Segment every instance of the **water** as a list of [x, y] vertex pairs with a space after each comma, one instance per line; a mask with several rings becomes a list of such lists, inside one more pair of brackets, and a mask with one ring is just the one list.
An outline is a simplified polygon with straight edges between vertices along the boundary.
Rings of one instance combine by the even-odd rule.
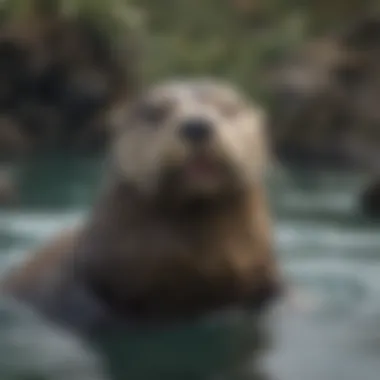
[[22, 305], [16, 304], [12, 301], [2, 299], [0, 303], [0, 379], [6, 380], [107, 380], [107, 376], [104, 370], [104, 364], [102, 358], [76, 337], [52, 325]]
[[[270, 192], [275, 222], [275, 235], [279, 258], [290, 281], [310, 295], [310, 307], [300, 312], [287, 307], [281, 308], [273, 322], [274, 346], [264, 363], [270, 379], [283, 380], [355, 380], [360, 379], [377, 380], [380, 372], [380, 281], [380, 225], [371, 224], [357, 210], [355, 200], [363, 182], [363, 176], [351, 174], [323, 173], [319, 176], [302, 174], [290, 176], [284, 173], [277, 173], [270, 181]], [[57, 157], [53, 159], [39, 158], [29, 164], [22, 174], [23, 203], [17, 210], [0, 212], [0, 249], [3, 259], [2, 270], [22, 259], [25, 253], [64, 227], [78, 222], [84, 217], [96, 194], [99, 181], [99, 160], [76, 159], [71, 157]], [[0, 317], [0, 332], [4, 325]]]

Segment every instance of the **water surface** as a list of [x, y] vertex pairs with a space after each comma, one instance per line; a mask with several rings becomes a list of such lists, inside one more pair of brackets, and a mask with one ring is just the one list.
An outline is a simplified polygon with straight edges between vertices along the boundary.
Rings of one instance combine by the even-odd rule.
[[[380, 226], [369, 222], [358, 212], [355, 201], [358, 193], [362, 188], [363, 176], [356, 174], [341, 174], [331, 172], [318, 175], [301, 173], [290, 176], [285, 173], [276, 173], [269, 183], [272, 207], [275, 220], [275, 235], [279, 258], [289, 279], [312, 296], [311, 308], [301, 313], [286, 309], [282, 311], [274, 326], [274, 348], [265, 363], [268, 369], [269, 379], [282, 380], [379, 380], [380, 367]], [[61, 156], [49, 159], [41, 158], [29, 163], [22, 174], [22, 204], [16, 210], [3, 210], [0, 214], [0, 250], [3, 260], [3, 270], [24, 257], [26, 252], [64, 227], [81, 221], [96, 196], [98, 190], [101, 161]]]

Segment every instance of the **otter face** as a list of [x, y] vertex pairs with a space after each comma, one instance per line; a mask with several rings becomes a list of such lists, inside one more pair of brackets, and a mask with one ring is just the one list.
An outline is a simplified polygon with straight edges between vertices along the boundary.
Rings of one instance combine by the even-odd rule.
[[181, 197], [204, 196], [214, 196], [237, 190], [246, 190], [263, 176], [267, 151], [263, 128], [263, 114], [261, 110], [249, 104], [245, 98], [229, 85], [211, 80], [199, 79], [167, 82], [152, 88], [128, 110], [127, 122], [116, 139], [114, 152], [117, 166], [125, 180], [138, 186], [140, 190], [153, 194], [162, 191]]

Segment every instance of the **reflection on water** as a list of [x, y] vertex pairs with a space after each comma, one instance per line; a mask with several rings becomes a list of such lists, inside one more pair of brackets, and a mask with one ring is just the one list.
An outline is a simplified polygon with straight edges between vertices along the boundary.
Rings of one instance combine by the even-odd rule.
[[[287, 176], [282, 173], [275, 176], [270, 182], [270, 191], [276, 222], [276, 240], [280, 259], [286, 272], [291, 280], [311, 293], [318, 302], [313, 309], [301, 314], [284, 306], [274, 320], [275, 347], [265, 363], [275, 380], [355, 380], [360, 379], [377, 380], [380, 370], [380, 226], [371, 224], [356, 211], [355, 198], [361, 187], [361, 178], [356, 175], [326, 173], [317, 178]], [[24, 252], [67, 225], [79, 222], [96, 195], [98, 180], [98, 163], [64, 157], [56, 160], [41, 160], [30, 164], [25, 173], [23, 185], [24, 204], [16, 211], [5, 211], [0, 214], [0, 249], [6, 259], [2, 268], [22, 258]]]
[[337, 380], [377, 379], [380, 369], [380, 329], [380, 225], [371, 224], [358, 212], [355, 201], [358, 194], [361, 190], [361, 180], [360, 176], [326, 173], [317, 180], [313, 177], [312, 186], [300, 186], [286, 178], [279, 180], [274, 185], [272, 196], [277, 218], [277, 240], [278, 250], [285, 269], [291, 279], [300, 286], [306, 289], [318, 302], [315, 308], [306, 313], [297, 313], [293, 310], [283, 310], [276, 319], [277, 323], [275, 331], [277, 346], [268, 357], [266, 363], [274, 378], [285, 380], [318, 380], [322, 379]]
[[0, 379], [6, 380], [106, 380], [101, 360], [92, 352], [77, 338], [57, 329], [25, 307], [5, 299], [0, 299]]

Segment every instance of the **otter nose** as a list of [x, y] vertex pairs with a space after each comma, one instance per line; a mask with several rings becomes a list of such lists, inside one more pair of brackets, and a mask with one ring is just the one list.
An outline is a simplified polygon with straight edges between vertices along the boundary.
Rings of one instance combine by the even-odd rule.
[[198, 118], [193, 118], [195, 119], [190, 119], [182, 123], [180, 127], [180, 134], [183, 139], [190, 142], [195, 144], [204, 142], [208, 140], [211, 136], [212, 132], [212, 125], [210, 121], [204, 119]]

